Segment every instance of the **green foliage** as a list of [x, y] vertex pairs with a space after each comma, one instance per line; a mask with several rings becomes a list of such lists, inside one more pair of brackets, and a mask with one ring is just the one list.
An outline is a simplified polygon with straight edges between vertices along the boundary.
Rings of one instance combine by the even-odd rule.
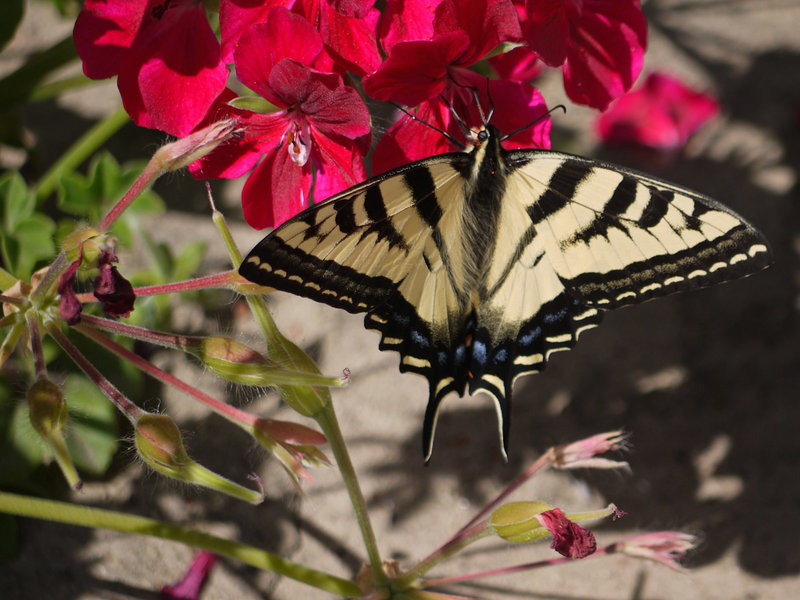
[[28, 280], [39, 262], [54, 256], [55, 250], [53, 239], [55, 224], [49, 217], [36, 211], [36, 205], [34, 196], [18, 173], [10, 172], [0, 177], [0, 253], [5, 268], [18, 278]]
[[[89, 164], [86, 175], [76, 172], [67, 173], [61, 178], [58, 188], [58, 207], [67, 214], [79, 218], [90, 224], [98, 223], [110, 207], [124, 195], [144, 167], [144, 161], [130, 161], [121, 166], [109, 152], [103, 151], [94, 157]], [[156, 193], [149, 191], [138, 197], [124, 214], [112, 225], [111, 232], [123, 247], [134, 247], [134, 230], [140, 216], [161, 214], [164, 210], [164, 203]], [[74, 221], [63, 221], [59, 227], [59, 239], [74, 228]]]
[[68, 427], [67, 444], [72, 458], [76, 466], [81, 472], [95, 476], [102, 476], [109, 467], [118, 446], [119, 431], [116, 410], [97, 387], [83, 376], [69, 374], [64, 385], [64, 391], [70, 413], [70, 422]]

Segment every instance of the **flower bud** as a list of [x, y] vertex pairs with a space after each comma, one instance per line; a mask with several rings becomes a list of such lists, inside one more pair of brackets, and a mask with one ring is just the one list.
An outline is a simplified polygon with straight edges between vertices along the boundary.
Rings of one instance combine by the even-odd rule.
[[42, 438], [47, 438], [52, 432], [62, 430], [68, 418], [68, 410], [61, 388], [48, 379], [40, 378], [29, 388], [26, 396], [29, 408], [30, 420], [34, 428]]
[[263, 493], [248, 489], [214, 473], [192, 460], [187, 454], [178, 429], [173, 420], [166, 415], [144, 413], [135, 422], [135, 441], [138, 454], [148, 465], [161, 474], [189, 483], [201, 485], [244, 500], [254, 504], [260, 503], [263, 499]]
[[342, 386], [347, 382], [340, 377], [330, 377], [311, 372], [294, 371], [283, 368], [257, 351], [242, 343], [231, 338], [220, 336], [211, 336], [200, 338], [184, 338], [188, 343], [184, 346], [185, 350], [200, 359], [207, 368], [218, 376], [238, 384], [261, 386], [286, 385], [326, 386]]
[[233, 119], [223, 119], [164, 146], [157, 150], [152, 159], [163, 171], [174, 171], [182, 168], [210, 153], [223, 142], [231, 138], [237, 128], [237, 122]]
[[57, 463], [68, 483], [75, 489], [81, 488], [82, 483], [69, 453], [63, 433], [63, 429], [68, 419], [68, 408], [60, 387], [48, 379], [40, 377], [28, 390], [26, 396], [29, 409], [29, 419], [34, 428], [53, 453]]
[[498, 536], [507, 541], [515, 543], [522, 543], [534, 541], [548, 536], [549, 532], [540, 522], [537, 517], [541, 513], [552, 508], [542, 502], [512, 502], [499, 507], [491, 515], [490, 522]]
[[101, 251], [100, 245], [96, 238], [102, 238], [101, 232], [92, 228], [85, 228], [71, 232], [64, 237], [61, 243], [61, 247], [65, 251], [68, 261], [73, 262], [81, 257], [86, 265], [96, 265]]

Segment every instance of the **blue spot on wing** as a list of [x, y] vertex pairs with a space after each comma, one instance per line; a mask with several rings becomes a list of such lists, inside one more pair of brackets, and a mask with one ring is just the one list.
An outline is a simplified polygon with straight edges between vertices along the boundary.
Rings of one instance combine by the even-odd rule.
[[430, 340], [422, 334], [416, 330], [412, 330], [410, 333], [411, 338], [419, 347], [424, 348], [428, 348], [430, 345]]

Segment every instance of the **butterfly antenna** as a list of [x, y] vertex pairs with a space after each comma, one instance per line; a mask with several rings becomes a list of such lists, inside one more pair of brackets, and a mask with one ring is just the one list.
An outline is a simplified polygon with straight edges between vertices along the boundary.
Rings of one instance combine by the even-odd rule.
[[553, 107], [532, 121], [521, 127], [502, 136], [500, 139], [501, 142], [529, 128], [534, 125], [538, 122], [548, 117], [553, 112], [558, 109], [561, 109], [566, 115], [566, 106], [560, 104]]
[[466, 146], [460, 142], [447, 132], [417, 117], [399, 104], [392, 102], [389, 103], [402, 112], [413, 120], [421, 123], [438, 132], [461, 150], [466, 150]]

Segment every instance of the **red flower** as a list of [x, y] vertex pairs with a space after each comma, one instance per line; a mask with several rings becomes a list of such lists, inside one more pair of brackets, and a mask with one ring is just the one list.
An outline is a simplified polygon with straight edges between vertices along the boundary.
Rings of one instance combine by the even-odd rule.
[[691, 135], [719, 112], [719, 104], [712, 96], [694, 91], [684, 85], [680, 80], [661, 73], [652, 73], [642, 87], [623, 96], [612, 105], [609, 110], [601, 115], [597, 123], [599, 135], [605, 142], [622, 143], [634, 143], [658, 149], [677, 149], [683, 146]]
[[527, 18], [523, 24], [524, 35], [528, 45], [550, 66], [563, 66], [564, 83], [567, 94], [573, 101], [603, 110], [615, 98], [626, 92], [631, 86], [641, 70], [647, 35], [646, 22], [641, 11], [639, 0], [555, 0], [544, 2], [537, 0], [526, 0]]
[[402, 41], [394, 44], [387, 59], [376, 72], [364, 79], [364, 89], [371, 96], [379, 100], [390, 100], [410, 106], [414, 106], [443, 92], [449, 83], [466, 84], [457, 79], [467, 68], [480, 60], [501, 42], [519, 38], [520, 32], [516, 11], [509, 0], [444, 0], [435, 10], [434, 37], [429, 40]]
[[[380, 100], [390, 100], [410, 106], [418, 105], [417, 118], [447, 132], [457, 139], [464, 139], [464, 133], [452, 114], [451, 107], [463, 122], [472, 127], [484, 126], [478, 107], [495, 108], [493, 123], [502, 131], [511, 131], [531, 123], [547, 111], [539, 92], [529, 86], [507, 81], [489, 81], [468, 69], [503, 41], [518, 39], [520, 32], [516, 10], [509, 0], [485, 0], [481, 2], [469, 2], [465, 0], [443, 0], [435, 10], [433, 39], [428, 40], [394, 41], [388, 58], [375, 73], [364, 79], [364, 89], [370, 95]], [[380, 139], [373, 156], [373, 169], [376, 173], [409, 161], [455, 149], [445, 136], [417, 121], [404, 117]], [[545, 119], [536, 127], [529, 128], [509, 140], [508, 147], [549, 147], [549, 122]], [[396, 28], [391, 35], [395, 35], [403, 28]]]
[[212, 103], [224, 88], [228, 73], [227, 67], [220, 57], [219, 44], [207, 21], [202, 4], [199, 0], [86, 0], [85, 7], [78, 17], [74, 30], [76, 48], [82, 60], [85, 74], [92, 79], [102, 79], [118, 75], [117, 83], [126, 111], [138, 125], [162, 130], [176, 136], [186, 135], [203, 119]]
[[546, 528], [553, 536], [553, 541], [551, 547], [563, 556], [571, 558], [584, 558], [594, 553], [596, 549], [596, 541], [591, 531], [566, 518], [561, 509], [556, 508], [541, 513], [536, 516], [542, 526]]
[[240, 39], [234, 55], [238, 77], [246, 85], [283, 110], [268, 115], [232, 108], [224, 104], [234, 96], [230, 91], [222, 95], [215, 116], [224, 111], [236, 115], [244, 132], [240, 142], [222, 146], [191, 167], [196, 177], [237, 177], [255, 167], [244, 187], [242, 196], [245, 219], [254, 228], [277, 226], [307, 206], [313, 187], [314, 198], [323, 199], [364, 179], [366, 175], [360, 155], [368, 149], [370, 128], [368, 111], [355, 90], [344, 85], [339, 74], [325, 73], [310, 68], [322, 50], [322, 41], [314, 29], [304, 18], [280, 7], [272, 9], [266, 23], [252, 26]]
[[[520, 128], [524, 129], [504, 142], [506, 148], [550, 147], [550, 119], [542, 118], [547, 110], [544, 100], [537, 90], [526, 84], [501, 80], [487, 80], [472, 72], [465, 72], [459, 75], [461, 82], [476, 92], [480, 106], [495, 108], [491, 123], [502, 132], [510, 132]], [[377, 174], [405, 163], [437, 154], [458, 150], [445, 136], [424, 123], [432, 125], [443, 131], [447, 131], [457, 139], [463, 139], [461, 128], [456, 122], [448, 104], [437, 97], [421, 104], [415, 115], [419, 121], [404, 117], [399, 121], [379, 140], [372, 157], [373, 172]], [[450, 101], [459, 115], [467, 124], [483, 126], [474, 97], [462, 88], [455, 88], [456, 95]]]
[[513, 49], [508, 52], [492, 57], [488, 61], [497, 75], [502, 79], [520, 82], [530, 82], [536, 79], [544, 71], [544, 66], [536, 54], [526, 47], [521, 46]]
[[317, 29], [324, 45], [326, 53], [333, 59], [337, 71], [350, 71], [360, 76], [373, 72], [380, 64], [381, 58], [377, 45], [376, 30], [380, 12], [372, 7], [374, 0], [298, 0], [294, 7], [295, 11], [307, 18]]

